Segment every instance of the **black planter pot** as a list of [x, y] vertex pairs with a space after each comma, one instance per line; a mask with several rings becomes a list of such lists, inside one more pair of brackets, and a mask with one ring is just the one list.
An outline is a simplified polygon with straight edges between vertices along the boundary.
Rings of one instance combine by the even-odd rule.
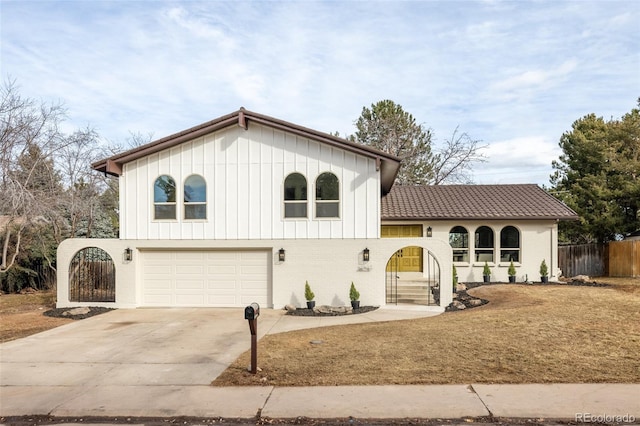
[[509, 283], [515, 283], [516, 281], [516, 277], [514, 276], [509, 276]]
[[548, 278], [547, 276], [543, 276], [542, 278], [541, 276], [541, 282], [546, 284], [547, 282], [548, 284]]
[[351, 303], [352, 309], [359, 309], [360, 303], [361, 302], [357, 300], [355, 301], [352, 300]]
[[489, 283], [490, 281], [490, 275], [483, 275], [483, 282], [485, 283]]
[[313, 309], [315, 306], [315, 301], [308, 301], [306, 302], [307, 304], [307, 308], [309, 309]]

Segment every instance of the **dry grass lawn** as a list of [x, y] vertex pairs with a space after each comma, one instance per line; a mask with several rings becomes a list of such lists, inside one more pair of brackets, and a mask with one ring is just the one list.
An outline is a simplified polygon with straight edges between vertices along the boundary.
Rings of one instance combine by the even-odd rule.
[[[258, 366], [263, 370], [254, 376], [245, 371], [251, 360], [247, 351], [214, 382], [213, 386], [244, 385], [309, 386], [326, 385], [505, 383], [583, 383], [587, 382], [640, 383], [640, 279], [602, 279], [597, 282], [611, 281], [616, 286], [606, 288], [600, 287], [501, 285], [484, 286], [469, 291], [474, 295], [491, 301], [487, 305], [469, 310], [447, 313], [436, 317], [414, 320], [320, 328], [266, 336], [258, 344]], [[323, 340], [322, 344], [311, 344], [311, 340]]]
[[4, 342], [24, 337], [62, 325], [72, 321], [71, 319], [61, 318], [53, 318], [42, 315], [44, 312], [55, 307], [56, 294], [52, 291], [27, 294], [4, 294], [0, 295], [0, 342]]

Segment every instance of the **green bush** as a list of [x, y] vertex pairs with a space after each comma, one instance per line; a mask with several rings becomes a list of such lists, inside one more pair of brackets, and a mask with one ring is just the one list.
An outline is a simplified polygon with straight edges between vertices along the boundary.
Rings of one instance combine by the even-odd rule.
[[307, 280], [305, 283], [305, 297], [307, 301], [311, 301], [314, 300], [315, 294], [312, 292], [308, 282]]
[[508, 270], [508, 275], [511, 276], [516, 276], [516, 269], [514, 265], [513, 261], [511, 261]]
[[453, 284], [454, 286], [457, 285], [458, 281], [458, 279], [456, 267], [457, 266], [453, 265], [452, 270]]
[[548, 268], [545, 260], [543, 258], [543, 261], [541, 263], [539, 272], [541, 277], [547, 277], [548, 275]]
[[351, 284], [350, 291], [349, 296], [350, 294], [350, 300], [355, 301], [359, 300], [360, 296], [360, 294], [357, 290], [353, 282]]
[[486, 276], [490, 276], [491, 274], [491, 270], [487, 262], [485, 262], [483, 269], [483, 275]]

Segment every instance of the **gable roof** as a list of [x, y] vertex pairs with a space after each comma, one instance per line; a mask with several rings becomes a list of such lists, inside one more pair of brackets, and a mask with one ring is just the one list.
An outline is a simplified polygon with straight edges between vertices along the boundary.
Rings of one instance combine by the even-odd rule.
[[426, 186], [395, 186], [381, 200], [381, 220], [408, 220], [489, 219], [540, 219], [577, 220], [579, 215], [535, 184], [514, 184], [512, 185], [448, 185]]
[[234, 112], [174, 134], [99, 161], [92, 164], [92, 169], [116, 176], [122, 175], [122, 168], [124, 164], [169, 148], [230, 126], [237, 125], [246, 130], [252, 121], [272, 128], [291, 133], [376, 160], [376, 165], [381, 175], [381, 185], [382, 193], [386, 194], [392, 187], [400, 166], [400, 158], [385, 152], [335, 136], [247, 110], [242, 107]]

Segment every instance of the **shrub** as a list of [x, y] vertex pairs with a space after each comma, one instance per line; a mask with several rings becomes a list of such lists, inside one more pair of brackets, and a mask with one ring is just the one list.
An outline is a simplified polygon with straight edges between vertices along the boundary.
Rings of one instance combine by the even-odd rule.
[[541, 277], [547, 277], [548, 275], [548, 268], [545, 260], [543, 258], [543, 261], [541, 263], [539, 272]]
[[491, 270], [487, 262], [485, 262], [483, 269], [483, 275], [486, 276], [490, 276], [491, 274]]
[[355, 301], [359, 300], [360, 296], [360, 294], [357, 290], [353, 282], [351, 284], [350, 291], [349, 296], [350, 294], [350, 300]]
[[307, 301], [311, 301], [314, 300], [315, 295], [312, 291], [308, 283], [308, 281], [306, 281], [305, 284], [305, 297]]

